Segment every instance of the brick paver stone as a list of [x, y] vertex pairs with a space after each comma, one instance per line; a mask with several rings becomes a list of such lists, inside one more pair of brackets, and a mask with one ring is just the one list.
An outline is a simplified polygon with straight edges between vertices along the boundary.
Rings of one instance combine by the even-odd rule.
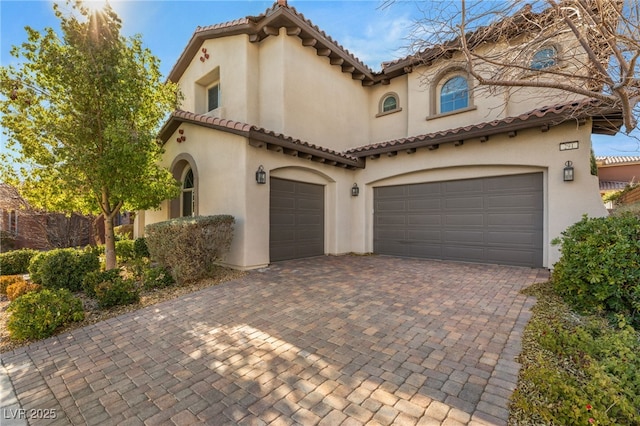
[[[374, 256], [321, 257], [277, 263], [232, 281], [79, 329], [2, 354], [0, 414], [16, 413], [19, 407], [34, 415], [28, 419], [30, 425], [72, 424], [177, 425], [206, 424], [274, 425], [283, 424], [327, 425], [374, 424], [483, 424], [506, 425], [508, 418], [508, 399], [517, 383], [521, 337], [534, 301], [519, 293], [522, 288], [548, 279], [548, 271], [525, 268]], [[57, 420], [39, 418], [46, 409], [55, 411]], [[3, 418], [2, 424], [27, 424]]]

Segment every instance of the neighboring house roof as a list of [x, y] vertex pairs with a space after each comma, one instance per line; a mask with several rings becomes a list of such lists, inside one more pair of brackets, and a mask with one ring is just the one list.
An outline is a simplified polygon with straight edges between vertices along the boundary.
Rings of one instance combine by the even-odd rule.
[[174, 112], [160, 131], [159, 137], [165, 144], [182, 123], [189, 123], [243, 136], [249, 139], [249, 143], [253, 146], [307, 159], [349, 169], [365, 168], [365, 157], [376, 157], [383, 153], [393, 155], [401, 151], [414, 152], [417, 148], [426, 147], [434, 150], [444, 143], [462, 144], [465, 139], [479, 139], [484, 142], [493, 134], [508, 133], [515, 137], [517, 131], [526, 129], [539, 127], [542, 131], [547, 131], [550, 127], [572, 120], [583, 122], [590, 116], [593, 121], [592, 133], [616, 133], [621, 123], [621, 116], [619, 111], [600, 106], [600, 101], [591, 99], [540, 108], [518, 116], [422, 135], [371, 144], [351, 149], [344, 152], [339, 152], [303, 141], [253, 125], [179, 110]]
[[293, 7], [288, 6], [285, 1], [279, 1], [263, 13], [257, 16], [249, 16], [241, 19], [204, 27], [198, 27], [178, 60], [169, 74], [168, 80], [174, 82], [179, 80], [205, 40], [235, 35], [245, 34], [249, 36], [249, 42], [259, 42], [269, 36], [279, 34], [279, 29], [285, 27], [288, 35], [297, 36], [301, 39], [304, 46], [315, 48], [319, 56], [325, 56], [329, 58], [331, 65], [341, 66], [343, 72], [351, 73], [353, 78], [362, 81], [364, 85], [372, 85], [383, 80], [385, 76], [375, 73], [366, 65], [301, 14]]
[[593, 133], [606, 134], [616, 134], [621, 124], [622, 119], [620, 111], [601, 106], [601, 101], [591, 99], [556, 105], [537, 109], [517, 116], [427, 134], [367, 145], [350, 150], [346, 152], [360, 157], [396, 152], [400, 150], [412, 150], [422, 147], [438, 148], [439, 144], [446, 143], [462, 144], [465, 139], [476, 139], [487, 140], [489, 136], [501, 133], [513, 133], [521, 130], [540, 126], [542, 131], [546, 131], [550, 126], [554, 126], [570, 120], [584, 121], [588, 116], [593, 119]]
[[20, 195], [17, 189], [10, 185], [4, 183], [0, 183], [0, 209], [7, 210], [15, 210], [24, 209], [29, 207], [27, 203]]
[[189, 123], [247, 137], [251, 145], [260, 148], [265, 147], [266, 149], [331, 165], [352, 169], [364, 167], [364, 161], [352, 155], [335, 151], [256, 126], [244, 123], [179, 110], [174, 112], [161, 130], [159, 137], [164, 143], [175, 132], [182, 123]]
[[629, 184], [629, 182], [609, 181], [599, 181], [599, 187], [601, 192], [615, 191], [619, 191], [625, 189]]
[[640, 163], [640, 156], [597, 156], [596, 159], [598, 166], [607, 166], [626, 165], [630, 165]]

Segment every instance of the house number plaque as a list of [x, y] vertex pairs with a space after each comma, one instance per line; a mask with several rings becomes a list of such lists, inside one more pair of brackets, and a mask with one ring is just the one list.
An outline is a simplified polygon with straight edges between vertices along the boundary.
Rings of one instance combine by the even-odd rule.
[[577, 141], [573, 141], [569, 142], [564, 142], [559, 144], [559, 147], [560, 151], [572, 150], [580, 148], [579, 147], [579, 142]]

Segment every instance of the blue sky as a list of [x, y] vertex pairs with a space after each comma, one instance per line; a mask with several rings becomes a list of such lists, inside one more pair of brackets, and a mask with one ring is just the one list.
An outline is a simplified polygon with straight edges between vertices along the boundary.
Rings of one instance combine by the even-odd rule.
[[[419, 18], [419, 9], [413, 1], [397, 0], [390, 7], [382, 8], [382, 0], [289, 0], [289, 4], [374, 70], [379, 70], [381, 61], [388, 61], [407, 55], [407, 40], [412, 22]], [[191, 37], [197, 26], [205, 26], [229, 21], [250, 15], [258, 15], [273, 5], [273, 1], [247, 0], [226, 1], [220, 0], [181, 1], [171, 0], [111, 0], [110, 4], [122, 19], [124, 35], [141, 34], [146, 45], [161, 61], [162, 74], [167, 75]], [[21, 44], [26, 38], [24, 27], [28, 25], [38, 30], [48, 27], [58, 28], [58, 22], [53, 13], [51, 0], [24, 1], [0, 0], [0, 64], [7, 65], [15, 59], [9, 55], [11, 46]], [[640, 155], [640, 141], [619, 135], [615, 137], [594, 136], [594, 148], [597, 155]], [[6, 138], [2, 135], [2, 145]]]

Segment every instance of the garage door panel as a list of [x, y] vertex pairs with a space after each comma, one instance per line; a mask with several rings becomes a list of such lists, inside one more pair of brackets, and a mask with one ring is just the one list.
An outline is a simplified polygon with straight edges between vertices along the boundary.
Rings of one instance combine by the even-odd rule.
[[427, 196], [431, 197], [442, 193], [442, 188], [440, 183], [424, 183], [420, 184], [411, 185], [407, 186], [404, 192], [409, 198], [413, 198], [417, 197], [421, 198]]
[[396, 212], [405, 211], [407, 203], [405, 200], [393, 200], [389, 201], [381, 201], [376, 208], [381, 212]]
[[407, 220], [405, 216], [395, 215], [381, 215], [376, 218], [376, 225], [386, 225], [390, 226], [397, 225], [407, 225]]
[[416, 242], [425, 242], [436, 243], [440, 244], [442, 241], [442, 231], [438, 229], [429, 230], [421, 229], [408, 229], [405, 234], [406, 236], [406, 240]]
[[429, 210], [438, 211], [442, 208], [442, 201], [439, 199], [409, 199], [407, 202], [407, 207], [408, 211], [420, 211], [420, 212]]
[[482, 226], [484, 223], [484, 214], [480, 212], [476, 213], [462, 214], [449, 214], [445, 216], [445, 224], [451, 226]]
[[443, 182], [442, 184], [444, 189], [444, 193], [448, 195], [475, 194], [482, 192], [483, 188], [483, 181], [474, 179], [470, 179], [468, 180], [453, 181]]
[[507, 244], [513, 247], [521, 246], [526, 247], [535, 247], [538, 240], [538, 234], [534, 232], [521, 232], [511, 231], [509, 232], [488, 232], [487, 235], [488, 236], [487, 243], [500, 245]]
[[419, 257], [442, 258], [442, 246], [439, 244], [431, 244], [418, 243], [414, 244], [407, 245], [407, 252], [404, 256], [413, 257]]
[[475, 243], [484, 244], [485, 240], [485, 233], [482, 231], [475, 231], [453, 230], [444, 231], [444, 238], [446, 243], [464, 243], [471, 244]]
[[449, 260], [469, 261], [476, 262], [483, 262], [486, 257], [485, 252], [485, 248], [481, 247], [474, 247], [458, 245], [449, 245], [444, 247], [443, 254], [443, 258]]
[[479, 196], [469, 196], [465, 197], [457, 197], [447, 198], [444, 200], [445, 208], [449, 210], [472, 209], [482, 209], [484, 206], [484, 201], [483, 197]]
[[275, 261], [322, 255], [324, 254], [324, 186], [275, 178], [271, 178], [270, 203], [270, 260]]
[[510, 226], [515, 228], [524, 226], [525, 227], [531, 227], [538, 229], [542, 227], [541, 217], [535, 213], [527, 212], [514, 212], [510, 214], [504, 213], [491, 213], [487, 215], [488, 220], [487, 221], [488, 225], [493, 226]]
[[500, 193], [509, 192], [520, 193], [524, 191], [531, 191], [538, 192], [542, 186], [542, 174], [540, 173], [531, 174], [513, 175], [506, 178], [504, 176], [487, 178], [486, 177], [485, 184], [487, 192], [502, 192]]
[[379, 188], [374, 188], [374, 252], [383, 254], [518, 265], [537, 267], [542, 266], [543, 194], [543, 173], [472, 179], [458, 181], [403, 185]]
[[491, 196], [486, 198], [487, 202], [486, 206], [490, 209], [502, 209], [506, 208], [513, 209], [530, 209], [540, 205], [540, 194], [509, 194], [511, 195]]
[[291, 242], [295, 241], [296, 235], [295, 230], [289, 227], [283, 228], [276, 228], [272, 227], [276, 232], [272, 232], [271, 241], [278, 242], [284, 242], [286, 241]]
[[426, 214], [421, 215], [413, 213], [407, 215], [406, 218], [407, 219], [406, 224], [413, 226], [419, 225], [428, 226], [438, 226], [442, 224], [442, 216], [439, 214], [430, 214], [430, 209]]

